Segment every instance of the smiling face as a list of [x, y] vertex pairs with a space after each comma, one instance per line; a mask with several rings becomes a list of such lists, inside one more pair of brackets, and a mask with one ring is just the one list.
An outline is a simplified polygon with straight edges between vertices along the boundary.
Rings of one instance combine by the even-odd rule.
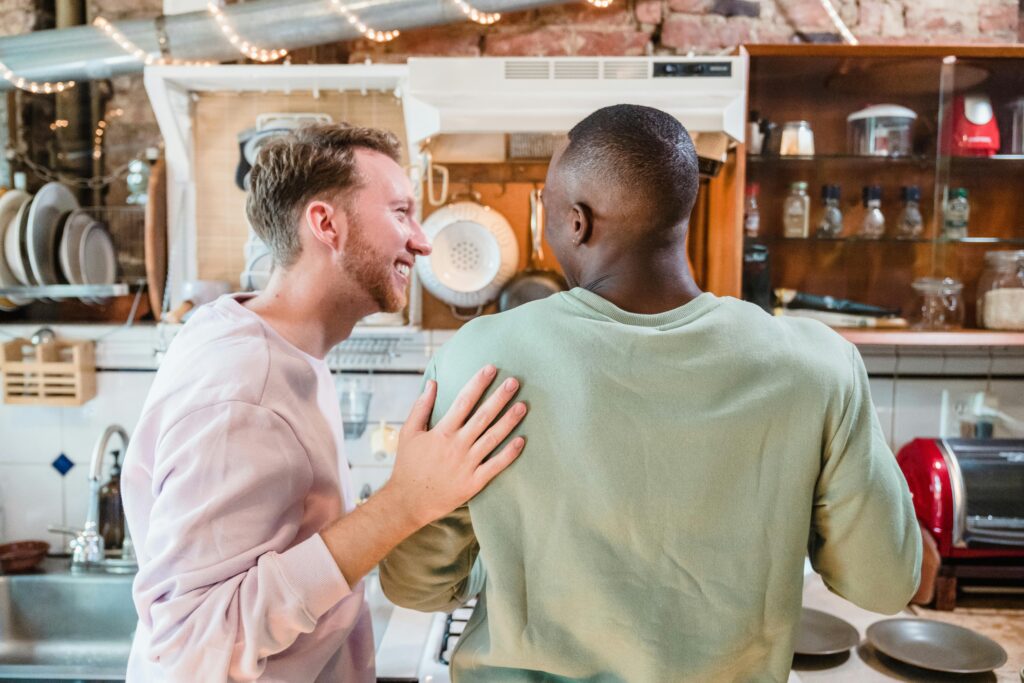
[[367, 294], [381, 311], [394, 312], [402, 310], [407, 302], [411, 271], [416, 256], [430, 254], [430, 245], [415, 215], [415, 202], [410, 181], [401, 167], [385, 154], [359, 148], [356, 152], [357, 168], [362, 180], [360, 186], [350, 192], [344, 204], [348, 222], [348, 234], [340, 266], [345, 275]]

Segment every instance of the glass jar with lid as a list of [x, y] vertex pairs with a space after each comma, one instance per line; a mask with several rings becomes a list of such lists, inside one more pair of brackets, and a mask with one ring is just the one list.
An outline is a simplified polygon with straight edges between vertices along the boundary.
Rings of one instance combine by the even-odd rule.
[[985, 268], [978, 282], [977, 321], [979, 327], [997, 330], [1024, 330], [1024, 250], [1016, 251], [997, 251], [987, 252], [985, 256]]
[[928, 277], [916, 279], [912, 285], [916, 295], [916, 302], [911, 316], [913, 327], [920, 330], [948, 330], [962, 327], [964, 321], [963, 286], [961, 282], [952, 278], [939, 278]]

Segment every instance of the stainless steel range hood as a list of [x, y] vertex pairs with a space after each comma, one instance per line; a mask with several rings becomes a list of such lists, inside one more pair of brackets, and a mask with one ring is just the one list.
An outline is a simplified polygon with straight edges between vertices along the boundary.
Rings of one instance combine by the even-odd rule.
[[[622, 103], [652, 106], [672, 114], [684, 124], [694, 137], [706, 176], [717, 173], [731, 144], [744, 141], [748, 60], [745, 53], [737, 56], [707, 57], [410, 58], [408, 81], [402, 92], [407, 130], [411, 144], [427, 147], [441, 143], [446, 136], [469, 136], [485, 142], [487, 134], [563, 133], [599, 107]], [[502, 144], [489, 145], [501, 151]]]

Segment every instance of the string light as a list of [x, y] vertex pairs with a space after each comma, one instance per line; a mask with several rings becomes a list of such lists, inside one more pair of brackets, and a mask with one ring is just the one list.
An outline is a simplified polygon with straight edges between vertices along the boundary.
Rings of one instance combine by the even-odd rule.
[[92, 155], [94, 159], [99, 159], [103, 156], [102, 147], [102, 141], [108, 125], [109, 120], [120, 116], [124, 113], [122, 108], [118, 108], [113, 110], [109, 110], [105, 113], [104, 118], [100, 120], [94, 133], [94, 145]]
[[465, 0], [452, 0], [457, 7], [472, 21], [482, 25], [491, 25], [499, 21], [501, 18], [501, 13], [493, 13], [481, 12], [467, 3]]
[[239, 52], [250, 59], [264, 63], [276, 61], [287, 55], [287, 49], [267, 49], [257, 47], [242, 39], [231, 25], [227, 17], [219, 7], [211, 1], [207, 5], [208, 10], [213, 16], [222, 33]]
[[183, 60], [166, 57], [154, 57], [129, 39], [111, 23], [102, 17], [96, 17], [92, 24], [100, 29], [126, 52], [148, 66], [157, 65], [173, 65], [208, 66], [214, 62]]
[[586, 0], [589, 4], [597, 8], [603, 9], [608, 8], [612, 3], [613, 5], [614, 0]]
[[60, 128], [67, 128], [69, 125], [69, 121], [65, 119], [58, 119], [51, 123], [49, 127], [51, 131], [55, 131]]
[[40, 93], [49, 94], [62, 92], [75, 86], [75, 81], [41, 82], [31, 81], [18, 76], [2, 62], [0, 62], [0, 72], [4, 79], [19, 89], [34, 93]]
[[389, 42], [397, 38], [400, 34], [399, 30], [381, 31], [372, 29], [365, 24], [339, 0], [331, 0], [333, 8], [346, 18], [350, 24], [356, 28], [363, 36], [370, 40], [380, 43]]

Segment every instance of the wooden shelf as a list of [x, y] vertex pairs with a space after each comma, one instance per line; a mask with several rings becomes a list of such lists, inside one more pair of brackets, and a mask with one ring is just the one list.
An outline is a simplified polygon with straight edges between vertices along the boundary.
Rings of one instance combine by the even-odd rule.
[[906, 346], [931, 347], [1024, 347], [1024, 332], [1011, 332], [980, 330], [964, 330], [944, 332], [935, 332], [911, 330], [888, 330], [836, 329], [845, 338], [858, 346]]

